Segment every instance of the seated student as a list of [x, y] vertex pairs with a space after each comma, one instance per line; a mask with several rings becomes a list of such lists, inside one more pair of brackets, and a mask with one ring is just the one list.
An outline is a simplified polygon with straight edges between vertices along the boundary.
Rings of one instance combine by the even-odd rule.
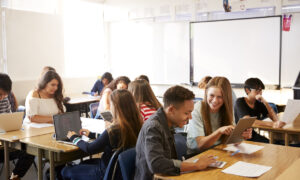
[[149, 78], [145, 75], [141, 75], [139, 76], [134, 80], [139, 80], [140, 79], [145, 80], [150, 84]]
[[[257, 120], [255, 122], [255, 124], [262, 125], [271, 126], [279, 128], [285, 125], [285, 123], [281, 121], [279, 121], [277, 116], [276, 114], [265, 99], [264, 99], [262, 95], [262, 91], [265, 87], [263, 83], [260, 79], [256, 78], [250, 78], [246, 80], [244, 85], [244, 89], [247, 95], [246, 97], [242, 97], [237, 99], [234, 109], [235, 111], [235, 119], [237, 123], [240, 118], [249, 117], [257, 116]], [[252, 138], [248, 140], [267, 143], [270, 141], [266, 138], [258, 134], [254, 131], [252, 131]], [[268, 116], [271, 120], [272, 118], [273, 122], [264, 122], [260, 120], [264, 119]]]
[[63, 103], [63, 93], [62, 95], [63, 85], [60, 76], [55, 72], [50, 70], [50, 71], [45, 72], [39, 81], [37, 89], [32, 91], [27, 95], [25, 104], [26, 108], [26, 115], [31, 122], [40, 123], [53, 123], [52, 116], [59, 113], [63, 113], [65, 110]]
[[[91, 154], [99, 153], [100, 152], [104, 152], [101, 159], [91, 160], [86, 161], [79, 165], [69, 166], [65, 167], [62, 171], [62, 176], [66, 179], [79, 180], [83, 179], [96, 180], [103, 179], [107, 167], [110, 159], [116, 149], [121, 149], [125, 150], [135, 146], [139, 131], [142, 125], [141, 117], [131, 93], [124, 89], [119, 90], [114, 90], [110, 96], [112, 108], [113, 121], [114, 123], [100, 135], [97, 135], [85, 129], [80, 130], [80, 134], [83, 135], [83, 134], [91, 138], [98, 138], [91, 143], [83, 141], [75, 132], [68, 132], [68, 136], [72, 142], [85, 152]], [[117, 179], [121, 178], [121, 174], [116, 174]]]
[[[205, 88], [205, 93], [204, 100], [196, 103], [192, 115], [192, 119], [189, 124], [188, 128], [187, 143], [188, 149], [188, 153], [195, 153], [209, 148], [214, 145], [225, 141], [228, 135], [230, 135], [234, 128], [233, 123], [233, 114], [232, 95], [230, 83], [227, 78], [223, 77], [215, 77], [209, 81]], [[243, 137], [247, 139], [251, 138], [251, 128], [243, 132]]]
[[189, 90], [180, 86], [175, 86], [170, 88], [165, 92], [163, 97], [164, 107], [158, 109], [156, 113], [151, 116], [143, 125], [138, 137], [136, 148], [136, 163], [135, 180], [149, 180], [153, 179], [154, 174], [173, 175], [179, 175], [181, 172], [206, 169], [207, 166], [215, 161], [213, 156], [201, 156], [197, 162], [184, 162], [177, 160], [177, 156], [174, 142], [173, 127], [183, 127], [188, 122], [191, 117], [191, 113], [194, 107], [193, 98], [194, 100], [194, 94]]
[[107, 86], [104, 90], [101, 98], [100, 101], [96, 117], [99, 116], [99, 113], [106, 110], [110, 110], [110, 100], [109, 98], [111, 93], [116, 89], [128, 89], [128, 84], [130, 83], [130, 79], [128, 77], [124, 76], [121, 76], [114, 80], [109, 84]]
[[145, 121], [154, 113], [161, 107], [161, 105], [155, 96], [149, 84], [146, 80], [139, 79], [130, 83], [129, 86], [128, 90], [132, 93], [135, 100], [142, 116], [143, 121]]
[[[23, 177], [31, 166], [34, 160], [34, 156], [29, 155], [24, 151], [13, 151], [9, 153], [9, 156], [10, 160], [14, 159], [18, 159], [18, 160], [13, 171], [11, 176], [10, 179], [19, 179]], [[11, 112], [11, 108], [7, 95], [11, 92], [12, 82], [10, 78], [7, 74], [0, 73], [0, 113], [9, 113]], [[0, 162], [4, 162], [4, 151], [2, 148], [0, 151]]]
[[91, 93], [95, 96], [103, 95], [102, 94], [103, 87], [104, 89], [113, 79], [112, 74], [108, 72], [106, 72], [102, 75], [101, 79], [96, 81], [91, 91]]

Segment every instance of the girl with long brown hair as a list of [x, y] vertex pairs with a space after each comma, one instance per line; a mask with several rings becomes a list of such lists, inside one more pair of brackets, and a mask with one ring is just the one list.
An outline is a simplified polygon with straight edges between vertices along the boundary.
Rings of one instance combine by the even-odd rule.
[[128, 90], [132, 93], [135, 100], [142, 116], [143, 121], [145, 121], [162, 106], [161, 105], [155, 96], [149, 84], [146, 80], [139, 79], [134, 81], [129, 84]]
[[59, 113], [63, 113], [65, 111], [65, 107], [63, 105], [63, 84], [61, 79], [59, 75], [54, 71], [50, 70], [45, 72], [39, 80], [38, 84], [37, 89], [32, 91], [27, 95], [25, 104], [26, 108], [26, 114], [31, 122], [40, 123], [53, 123], [52, 116]]
[[[232, 95], [232, 91], [230, 83], [228, 79], [224, 77], [215, 77], [209, 81], [205, 88], [205, 93], [204, 100], [196, 103], [192, 115], [192, 119], [190, 122], [188, 130], [187, 144], [190, 152], [206, 149], [217, 143], [224, 142], [227, 136], [231, 133], [234, 128], [233, 112]], [[243, 137], [247, 139], [251, 138], [251, 129], [249, 129], [243, 133]]]
[[[121, 90], [114, 90], [110, 96], [111, 106], [111, 110], [113, 117], [113, 124], [100, 135], [93, 133], [86, 129], [80, 130], [80, 133], [95, 139], [97, 136], [97, 139], [90, 143], [83, 141], [74, 131], [67, 133], [70, 140], [82, 150], [90, 154], [96, 154], [94, 153], [104, 152], [101, 159], [94, 159], [83, 163], [79, 165], [65, 167], [62, 172], [62, 176], [66, 179], [87, 179], [94, 180], [103, 179], [105, 172], [107, 166], [112, 155], [115, 150], [120, 149], [124, 150], [135, 146], [140, 129], [141, 129], [142, 123], [140, 115], [132, 95], [129, 91], [123, 89]], [[121, 174], [116, 174], [117, 178]]]

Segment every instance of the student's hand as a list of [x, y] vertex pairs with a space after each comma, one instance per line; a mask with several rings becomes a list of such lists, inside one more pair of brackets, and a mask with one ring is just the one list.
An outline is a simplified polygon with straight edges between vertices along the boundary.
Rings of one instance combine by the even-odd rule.
[[234, 128], [234, 126], [232, 125], [228, 125], [230, 126], [224, 126], [219, 128], [218, 130], [221, 134], [230, 135]]
[[209, 155], [205, 156], [203, 156], [199, 157], [198, 161], [196, 162], [195, 162], [197, 169], [198, 170], [202, 170], [207, 168], [209, 164], [210, 165], [212, 163], [213, 163], [217, 160], [213, 157], [215, 156]]
[[252, 137], [252, 128], [248, 128], [248, 129], [244, 131], [242, 135], [244, 139], [251, 139]]
[[262, 95], [259, 94], [255, 96], [256, 100], [257, 100], [264, 103], [265, 102], [266, 102]]
[[68, 131], [67, 137], [70, 139], [72, 136], [76, 134], [74, 131]]
[[90, 132], [88, 129], [80, 129], [79, 134], [80, 132], [80, 136], [81, 135], [89, 136]]
[[277, 121], [273, 123], [273, 128], [281, 128], [286, 125], [286, 123], [282, 121]]

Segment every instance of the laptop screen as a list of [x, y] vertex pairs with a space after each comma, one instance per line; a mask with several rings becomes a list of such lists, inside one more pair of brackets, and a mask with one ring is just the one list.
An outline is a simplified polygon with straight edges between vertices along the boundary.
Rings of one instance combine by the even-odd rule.
[[67, 135], [68, 131], [73, 131], [79, 134], [79, 130], [82, 129], [80, 117], [80, 113], [79, 111], [75, 111], [73, 112], [69, 112], [61, 114], [54, 115], [53, 118], [55, 130], [56, 138], [56, 140], [60, 140], [63, 141], [68, 140]]

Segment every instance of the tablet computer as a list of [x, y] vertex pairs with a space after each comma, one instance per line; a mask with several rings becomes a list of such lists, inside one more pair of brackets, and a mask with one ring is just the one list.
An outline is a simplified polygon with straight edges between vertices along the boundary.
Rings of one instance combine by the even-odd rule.
[[258, 117], [250, 117], [248, 118], [241, 118], [238, 122], [238, 123], [231, 134], [230, 135], [225, 144], [238, 143], [242, 142], [244, 140], [242, 136], [243, 132], [247, 129], [252, 127], [252, 125], [257, 118]]
[[100, 112], [100, 114], [105, 121], [112, 122], [113, 116], [112, 118], [112, 113], [109, 111], [102, 111], [104, 112]]

